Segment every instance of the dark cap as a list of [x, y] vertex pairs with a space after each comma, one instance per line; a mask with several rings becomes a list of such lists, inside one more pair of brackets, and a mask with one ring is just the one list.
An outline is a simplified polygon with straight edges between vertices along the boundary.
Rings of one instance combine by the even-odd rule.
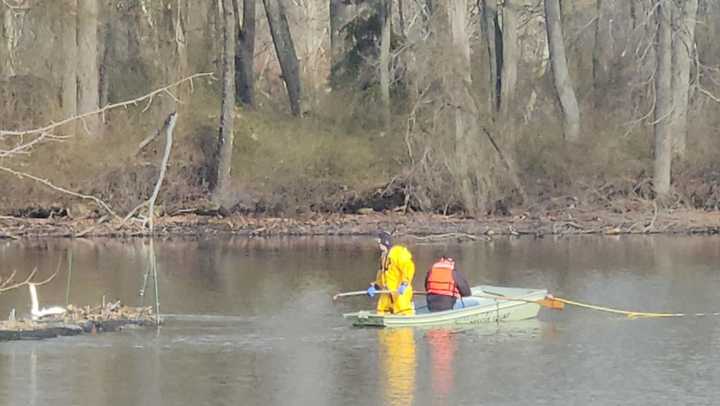
[[392, 244], [392, 237], [388, 232], [384, 231], [380, 231], [377, 236], [377, 241], [378, 243], [383, 245], [388, 248], [391, 248]]

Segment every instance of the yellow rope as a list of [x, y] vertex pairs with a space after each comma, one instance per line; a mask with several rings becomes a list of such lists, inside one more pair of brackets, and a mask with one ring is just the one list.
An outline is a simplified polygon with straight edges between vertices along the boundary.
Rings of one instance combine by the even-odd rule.
[[629, 311], [593, 305], [555, 297], [551, 299], [567, 304], [575, 306], [594, 310], [626, 315], [627, 317], [632, 319], [639, 318], [668, 317], [684, 317], [693, 316], [697, 317], [710, 316], [720, 316], [720, 312], [712, 313], [667, 313], [647, 312]]

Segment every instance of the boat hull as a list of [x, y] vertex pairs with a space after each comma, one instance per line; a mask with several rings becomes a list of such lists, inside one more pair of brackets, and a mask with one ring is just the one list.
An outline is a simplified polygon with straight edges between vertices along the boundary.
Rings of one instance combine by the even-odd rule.
[[[351, 321], [354, 326], [363, 327], [398, 327], [456, 325], [462, 326], [487, 323], [524, 320], [537, 317], [540, 307], [535, 301], [543, 299], [547, 294], [547, 290], [499, 287], [486, 285], [472, 287], [473, 295], [458, 302], [460, 308], [438, 312], [429, 312], [425, 309], [419, 308], [414, 316], [387, 315], [379, 314], [373, 311], [363, 311], [343, 314], [343, 317]], [[467, 307], [462, 307], [463, 303], [467, 304]], [[509, 300], [508, 298], [517, 299], [523, 300]]]

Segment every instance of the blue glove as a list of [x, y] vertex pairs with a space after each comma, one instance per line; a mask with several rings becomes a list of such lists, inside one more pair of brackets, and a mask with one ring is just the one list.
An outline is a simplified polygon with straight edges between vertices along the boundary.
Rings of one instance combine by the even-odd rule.
[[408, 286], [406, 283], [401, 283], [397, 291], [399, 295], [403, 295]]
[[374, 284], [371, 284], [367, 291], [367, 295], [372, 298], [373, 297], [374, 297], [377, 292], [377, 289], [376, 289]]

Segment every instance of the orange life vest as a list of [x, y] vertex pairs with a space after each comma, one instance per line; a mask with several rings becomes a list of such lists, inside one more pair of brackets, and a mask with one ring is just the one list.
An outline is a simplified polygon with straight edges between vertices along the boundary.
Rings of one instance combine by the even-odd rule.
[[428, 294], [442, 295], [449, 296], [460, 297], [453, 275], [454, 267], [454, 261], [445, 259], [441, 259], [432, 266], [427, 279], [426, 288]]

